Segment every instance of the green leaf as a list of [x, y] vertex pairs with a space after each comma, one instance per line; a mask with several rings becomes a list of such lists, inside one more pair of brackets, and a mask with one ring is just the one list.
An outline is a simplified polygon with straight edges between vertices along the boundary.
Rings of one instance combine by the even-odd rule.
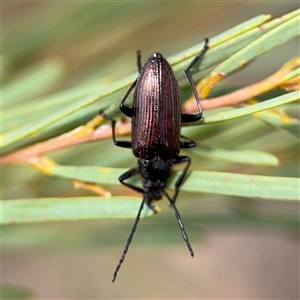
[[[135, 218], [138, 209], [141, 203], [141, 198], [131, 197], [113, 197], [109, 198], [97, 197], [73, 197], [71, 198], [50, 198], [5, 200], [1, 201], [2, 213], [1, 224], [8, 224], [52, 221], [73, 220], [107, 218]], [[291, 178], [238, 174], [219, 172], [194, 171], [188, 173], [187, 179], [181, 187], [182, 191], [209, 193], [226, 195], [268, 199], [277, 200], [295, 200], [300, 201], [299, 188], [300, 183], [298, 178]], [[96, 181], [107, 184], [116, 181], [115, 173], [121, 174], [125, 170], [119, 169], [114, 169], [90, 167], [59, 167], [54, 168], [53, 174], [64, 177], [75, 179], [84, 179], [88, 181]], [[180, 172], [174, 172], [169, 187], [173, 185]], [[144, 209], [143, 217], [153, 215], [152, 210]]]
[[[17, 104], [21, 100], [23, 101], [31, 99], [45, 93], [55, 84], [62, 79], [65, 74], [64, 65], [62, 60], [56, 58], [52, 58], [35, 64], [28, 67], [19, 74], [9, 81], [3, 84], [2, 91], [2, 99], [4, 99], [3, 103], [3, 108], [6, 108], [6, 106], [12, 106]], [[33, 81], [35, 84], [34, 89], [31, 84]]]
[[[298, 12], [293, 18], [286, 20], [280, 20], [276, 19], [277, 26], [271, 30], [267, 32], [253, 41], [236, 53], [230, 56], [230, 58], [226, 60], [215, 68], [212, 72], [217, 73], [222, 73], [226, 75], [238, 69], [252, 60], [256, 57], [264, 53], [269, 50], [281, 45], [298, 36], [299, 36], [299, 15], [300, 9]], [[266, 29], [264, 25], [260, 29], [262, 32]], [[281, 21], [281, 24], [277, 24]]]
[[[285, 131], [299, 139], [300, 139], [300, 119], [291, 117], [287, 114], [283, 114], [279, 111], [273, 111], [267, 110], [262, 112], [255, 114], [255, 118], [256, 117], [271, 125], [276, 127], [277, 128], [285, 130]], [[299, 110], [299, 105], [297, 108], [298, 112]]]
[[[31, 122], [35, 122], [45, 118], [49, 117], [49, 113], [57, 112], [73, 103], [78, 101], [83, 98], [93, 93], [103, 86], [103, 87], [108, 85], [108, 80], [98, 80], [88, 83], [84, 83], [80, 85], [53, 95], [40, 98], [32, 100], [30, 103], [25, 103], [21, 101], [15, 105], [13, 105], [10, 109], [6, 109], [5, 114], [1, 114], [1, 120], [4, 132], [12, 130], [19, 126], [23, 126], [24, 122], [23, 117], [26, 115], [30, 114], [30, 118]], [[81, 116], [80, 112], [87, 113], [81, 109], [76, 115], [79, 119]]]
[[233, 196], [237, 196], [278, 200], [287, 200], [300, 201], [300, 192], [299, 188], [300, 182], [299, 178], [278, 177], [230, 173], [224, 172], [216, 172], [194, 171], [189, 174], [181, 189], [187, 191], [212, 193]]
[[[241, 41], [237, 42], [234, 38], [239, 37], [237, 36], [242, 36], [245, 42], [249, 42], [247, 39], [248, 35], [251, 40], [255, 38], [258, 33], [259, 35], [259, 30], [257, 30], [257, 27], [265, 22], [270, 19], [271, 15], [260, 15], [239, 24], [214, 37], [209, 39], [210, 41], [210, 45], [215, 47], [216, 46], [224, 47], [224, 49], [217, 48], [222, 51], [222, 56], [224, 55], [225, 57], [230, 56], [229, 48], [225, 41], [231, 41], [232, 45], [230, 50], [231, 52], [233, 47], [240, 47]], [[200, 43], [180, 53], [170, 57], [168, 60], [175, 69], [179, 67], [175, 65], [182, 62], [182, 58], [189, 58], [195, 56], [199, 51], [199, 49], [202, 49], [204, 44]], [[208, 58], [204, 58], [201, 62], [201, 66], [205, 65], [204, 61]], [[247, 31], [247, 37], [244, 35]], [[257, 32], [255, 35], [254, 32]], [[216, 53], [219, 51], [215, 51]]]
[[[192, 171], [188, 173], [184, 182], [181, 187], [181, 190], [196, 193], [200, 192], [216, 194], [230, 195], [234, 196], [253, 197], [278, 200], [300, 200], [299, 191], [299, 184], [300, 182], [298, 178], [293, 178], [253, 175], [229, 173], [225, 172]], [[67, 166], [54, 166], [51, 172], [52, 175], [60, 176], [65, 178], [74, 179], [102, 184], [119, 184], [117, 178], [127, 169], [94, 167], [84, 166], [79, 167]], [[176, 179], [182, 172], [174, 172], [168, 185], [169, 188], [173, 187]]]
[[[17, 129], [7, 132], [2, 135], [2, 143], [1, 148], [5, 147], [13, 143], [21, 140], [56, 122], [69, 115], [111, 94], [112, 93], [121, 89], [124, 87], [128, 86], [128, 82], [130, 82], [134, 79], [130, 78], [126, 78], [122, 80], [111, 86], [106, 87], [97, 92], [83, 98], [73, 103], [46, 117], [39, 121], [29, 124], [23, 126]], [[109, 101], [102, 101], [99, 105], [99, 109], [100, 109], [108, 105]]]
[[299, 90], [294, 92], [288, 93], [278, 97], [268, 100], [249, 106], [224, 112], [214, 114], [206, 117], [202, 120], [197, 123], [202, 123], [206, 124], [220, 122], [227, 120], [230, 120], [238, 118], [256, 113], [269, 109], [295, 101], [299, 100]]
[[[1, 224], [12, 224], [53, 221], [74, 220], [109, 218], [135, 218], [140, 205], [141, 205], [141, 198], [131, 197], [113, 197], [109, 198], [97, 197], [74, 197], [70, 198], [41, 198], [29, 199], [7, 200], [1, 201], [2, 213]], [[152, 215], [153, 212], [145, 206], [141, 217], [146, 217]]]
[[[8, 146], [34, 135], [38, 135], [46, 129], [51, 129], [55, 126], [60, 126], [62, 131], [67, 129], [63, 126], [65, 120], [84, 121], [91, 109], [96, 112], [101, 109], [113, 108], [112, 104], [119, 103], [120, 97], [115, 97], [117, 92], [129, 86], [136, 77], [136, 73], [112, 84], [109, 78], [99, 78], [98, 82], [82, 82], [76, 87], [51, 96], [33, 100], [25, 106], [18, 102], [18, 106], [11, 109], [2, 114], [3, 120], [9, 129], [2, 137], [2, 147]], [[223, 62], [218, 66], [224, 71], [223, 66], [229, 72], [239, 68], [254, 57], [287, 41], [298, 35], [299, 10], [265, 23], [269, 15], [258, 16], [210, 39], [210, 49], [199, 66], [201, 70]], [[276, 173], [278, 177], [203, 171], [193, 171], [188, 173], [185, 181], [182, 186], [182, 190], [193, 193], [205, 193], [249, 197], [278, 200], [299, 200], [299, 179], [292, 177], [281, 177], [283, 167], [278, 166]], [[22, 200], [22, 203], [15, 202], [12, 211], [16, 210], [19, 214], [16, 219], [22, 222], [40, 222], [46, 220], [65, 220], [91, 218], [120, 218], [120, 212], [126, 212], [126, 217], [134, 217], [142, 198], [122, 197], [114, 197], [108, 200], [97, 196], [95, 201], [91, 198], [80, 198], [83, 202], [76, 198], [43, 198]], [[222, 140], [226, 142], [231, 133], [230, 122], [199, 127], [196, 132], [218, 140], [215, 146], [206, 149], [200, 148], [191, 150], [196, 154], [209, 158], [239, 163], [246, 163], [256, 165], [277, 165], [277, 159], [271, 154], [261, 151], [240, 150], [236, 151], [222, 149], [223, 145], [218, 143]], [[98, 167], [54, 166], [48, 175], [54, 175], [61, 178], [75, 179], [113, 185], [119, 185], [117, 177], [127, 169], [102, 168]], [[267, 114], [267, 110], [299, 99], [299, 92], [293, 92], [282, 96], [250, 106], [219, 113], [205, 114], [204, 124], [236, 119], [243, 116], [260, 113]], [[103, 153], [109, 153], [112, 148], [96, 150], [87, 144], [79, 147], [62, 151], [56, 157], [62, 158], [63, 163], [83, 164], [87, 161], [101, 165], [101, 160], [107, 159]], [[192, 57], [202, 48], [203, 42], [173, 56], [169, 59], [179, 79], [184, 78], [183, 70]], [[272, 129], [261, 122], [264, 127], [259, 127], [259, 131], [255, 132], [255, 127], [239, 126], [237, 121], [233, 127], [243, 128], [239, 131], [240, 139], [247, 144], [258, 138], [261, 133], [269, 136], [270, 132], [277, 137]], [[11, 81], [19, 84], [20, 90], [14, 92], [19, 93], [26, 85], [26, 75], [19, 80]], [[296, 145], [288, 140], [279, 149], [289, 149], [291, 154]], [[172, 188], [180, 173], [174, 171], [169, 181], [168, 187]], [[40, 84], [47, 88], [47, 77], [41, 76]], [[294, 77], [299, 75], [299, 69], [291, 71], [287, 76]], [[294, 123], [290, 131], [296, 133], [299, 124]], [[118, 158], [118, 163], [122, 161], [126, 163], [126, 153]], [[24, 184], [22, 171], [18, 180]], [[84, 207], [85, 203], [89, 203], [90, 212]], [[50, 207], [49, 214], [45, 214], [45, 207]], [[118, 209], [123, 205], [127, 205], [127, 209], [123, 210]], [[22, 216], [21, 211], [31, 212]], [[15, 91], [6, 85], [7, 91]], [[91, 106], [98, 101], [96, 109]], [[12, 201], [3, 201], [7, 206]], [[280, 131], [279, 138], [286, 132]], [[25, 205], [20, 211], [17, 206]], [[200, 165], [193, 165], [200, 170]], [[40, 210], [35, 217], [36, 209]], [[8, 223], [15, 218], [10, 217]], [[82, 149], [88, 149], [83, 154]], [[28, 117], [29, 113], [35, 118]], [[292, 170], [290, 174], [295, 174], [292, 167]], [[35, 86], [33, 81], [30, 87]], [[34, 93], [27, 96], [35, 96]], [[281, 127], [288, 130], [286, 126]]]
[[[257, 26], [269, 18], [269, 15], [260, 16], [243, 23], [224, 33], [211, 39], [211, 49], [201, 62], [201, 70], [209, 67], [231, 56], [240, 49], [243, 49], [232, 57], [236, 63], [233, 64], [229, 61], [224, 62], [231, 68], [239, 68], [241, 65], [241, 59], [247, 61], [250, 52], [260, 46], [256, 40], [261, 36], [265, 38], [261, 41], [265, 43], [270, 43], [264, 48], [264, 52], [300, 34], [297, 29], [298, 12], [296, 11], [272, 21], [264, 25], [264, 31]], [[40, 113], [40, 119], [34, 122], [23, 125], [16, 129], [7, 132], [2, 135], [2, 139], [1, 148], [6, 147], [27, 137], [39, 134], [40, 130], [45, 128], [102, 99], [101, 103], [99, 103], [98, 110], [103, 109], [109, 105], [112, 101], [104, 98], [130, 85], [136, 78], [136, 74], [131, 75], [109, 86], [105, 86], [81, 99], [74, 101], [73, 103], [61, 108], [55, 112], [50, 114], [46, 106], [44, 113]], [[194, 55], [203, 47], [203, 42], [193, 47], [170, 58], [171, 65], [174, 67], [174, 70], [179, 79], [184, 77], [182, 70], [186, 67], [187, 61], [190, 57]], [[22, 120], [23, 116], [27, 118], [28, 110], [32, 112], [36, 111], [35, 103], [26, 108], [23, 114], [20, 114], [19, 120]], [[217, 67], [223, 72], [229, 72], [230, 70], [222, 64]], [[57, 94], [47, 99], [50, 103], [57, 98]], [[263, 51], [259, 52], [255, 50], [255, 55], [261, 54]], [[249, 52], [243, 52], [250, 47]], [[280, 37], [283, 31], [283, 39]], [[223, 41], [230, 41], [230, 46], [228, 43]], [[253, 58], [251, 53], [249, 60]], [[232, 39], [233, 35], [237, 37]], [[251, 41], [254, 41], [252, 46]], [[4, 102], [8, 100], [4, 99]]]
[[190, 151], [206, 159], [226, 161], [228, 162], [241, 164], [258, 165], [265, 165], [274, 166], [278, 165], [279, 161], [278, 161], [277, 157], [269, 153], [261, 151], [247, 150], [228, 150], [217, 148], [208, 147], [203, 145], [196, 145], [198, 147]]
[[[272, 49], [271, 44], [276, 47], [283, 43], [279, 32], [284, 32], [285, 42], [299, 35], [299, 31], [297, 29], [299, 26], [299, 14], [300, 10], [296, 10], [279, 18], [275, 19], [263, 24], [263, 22], [269, 19], [270, 15], [262, 15], [242, 23], [225, 32], [210, 39], [210, 48], [206, 55], [201, 60], [200, 66], [201, 70], [208, 68], [217, 63], [223, 62], [215, 68], [212, 72], [216, 73], [221, 72], [227, 74], [237, 69], [240, 69], [245, 63], [250, 61], [256, 56], [262, 54], [261, 49], [257, 43], [258, 38], [262, 43], [268, 43], [269, 39], [272, 43], [265, 48], [265, 51]], [[187, 63], [180, 58], [184, 57], [185, 59], [195, 56], [203, 46], [203, 42], [177, 55], [170, 57], [169, 61], [174, 64], [173, 68], [178, 78], [185, 78], [182, 69], [187, 68]], [[277, 28], [280, 27], [279, 31], [272, 31]], [[198, 69], [195, 65], [194, 70]], [[176, 72], [177, 70], [181, 70], [181, 72]], [[292, 30], [289, 29], [293, 26]]]

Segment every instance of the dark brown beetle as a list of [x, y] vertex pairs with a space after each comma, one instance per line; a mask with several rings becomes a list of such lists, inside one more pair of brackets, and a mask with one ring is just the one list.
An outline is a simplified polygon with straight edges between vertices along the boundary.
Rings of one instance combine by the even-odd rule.
[[[181, 231], [184, 240], [192, 256], [194, 255], [178, 211], [175, 205], [175, 201], [179, 191], [179, 187], [182, 182], [191, 162], [190, 156], [179, 156], [180, 148], [190, 148], [196, 145], [194, 141], [180, 135], [181, 122], [194, 122], [202, 118], [202, 114], [199, 97], [191, 75], [190, 70], [205, 52], [208, 48], [208, 39], [205, 39], [205, 43], [203, 48], [200, 52], [192, 61], [185, 72], [191, 86], [199, 112], [196, 114], [182, 114], [179, 87], [174, 74], [169, 64], [161, 54], [155, 52], [148, 60], [142, 69], [140, 53], [138, 52], [137, 60], [138, 68], [140, 75], [131, 86], [123, 98], [120, 105], [120, 110], [127, 116], [132, 118], [132, 141], [117, 141], [115, 137], [115, 121], [104, 113], [101, 114], [106, 118], [112, 121], [112, 135], [115, 145], [126, 148], [132, 148], [133, 153], [138, 159], [138, 166], [130, 169], [124, 173], [119, 177], [119, 181], [123, 184], [143, 194], [143, 199], [135, 221], [118, 264], [113, 275], [112, 281], [115, 281], [118, 272], [125, 257], [140, 218], [141, 212], [145, 202], [150, 209], [155, 211], [155, 207], [152, 201], [160, 200], [163, 195], [167, 197], [173, 209]], [[175, 191], [172, 197], [165, 191], [166, 183], [173, 164], [185, 162], [185, 166], [181, 174], [175, 183]], [[125, 182], [125, 180], [139, 174], [143, 177], [143, 188]], [[132, 108], [125, 106], [125, 102], [131, 92], [135, 88]]]

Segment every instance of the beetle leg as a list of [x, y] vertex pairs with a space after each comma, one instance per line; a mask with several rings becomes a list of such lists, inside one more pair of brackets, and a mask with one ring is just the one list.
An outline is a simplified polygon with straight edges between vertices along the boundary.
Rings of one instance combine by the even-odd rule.
[[114, 119], [103, 112], [100, 112], [100, 115], [104, 118], [111, 121], [112, 131], [112, 138], [115, 145], [120, 147], [127, 148], [132, 148], [132, 142], [130, 141], [120, 141], [116, 140], [115, 130], [115, 126], [116, 122]]
[[140, 74], [142, 69], [141, 62], [141, 52], [139, 49], [137, 52], [137, 66], [139, 74]]
[[180, 135], [180, 137], [188, 141], [180, 141], [180, 148], [191, 148], [196, 146], [196, 143], [191, 139], [182, 135]]
[[127, 171], [119, 176], [119, 178], [118, 178], [121, 183], [136, 191], [140, 193], [144, 193], [144, 190], [141, 188], [132, 184], [124, 182], [125, 180], [134, 176], [140, 173], [137, 167], [133, 167], [135, 168], [132, 168]]
[[132, 116], [133, 109], [124, 105], [124, 103], [127, 99], [131, 92], [134, 88], [136, 86], [137, 80], [137, 78], [132, 84], [126, 93], [121, 101], [120, 105], [119, 107], [123, 114], [124, 114], [129, 117], [133, 117]]
[[175, 164], [183, 162], [186, 162], [186, 164], [182, 172], [176, 181], [174, 187], [175, 185], [175, 191], [170, 202], [175, 203], [177, 196], [179, 192], [179, 188], [186, 174], [191, 162], [191, 160], [189, 156], [178, 156], [177, 158], [173, 160], [174, 165]]
[[208, 48], [208, 41], [209, 41], [206, 37], [204, 46], [202, 49], [195, 57], [189, 65], [185, 71], [185, 73], [187, 77], [193, 92], [198, 109], [199, 113], [197, 114], [182, 114], [181, 119], [182, 122], [194, 122], [200, 120], [202, 117], [202, 110], [200, 104], [200, 99], [197, 90], [190, 72], [191, 68], [195, 65], [204, 54]]

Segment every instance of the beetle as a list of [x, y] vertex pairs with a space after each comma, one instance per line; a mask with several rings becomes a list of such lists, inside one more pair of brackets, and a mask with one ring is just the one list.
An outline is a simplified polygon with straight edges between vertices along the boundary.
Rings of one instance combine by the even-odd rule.
[[[124, 96], [119, 106], [122, 113], [131, 118], [132, 126], [131, 141], [117, 141], [115, 135], [115, 120], [101, 111], [101, 115], [112, 122], [112, 138], [115, 145], [126, 148], [132, 148], [133, 153], [137, 158], [137, 165], [119, 176], [119, 181], [130, 188], [143, 194], [143, 198], [130, 234], [113, 275], [113, 283], [125, 257], [135, 232], [145, 203], [152, 210], [156, 213], [154, 202], [165, 196], [173, 209], [183, 238], [192, 257], [194, 254], [175, 203], [182, 182], [192, 161], [189, 156], [179, 156], [180, 148], [190, 148], [196, 145], [194, 141], [181, 135], [180, 130], [182, 122], [194, 122], [203, 118], [198, 94], [190, 72], [191, 68], [199, 61], [208, 48], [208, 39], [205, 39], [204, 46], [191, 62], [185, 71], [186, 76], [190, 84], [199, 112], [195, 114], [182, 114], [179, 86], [172, 69], [167, 61], [161, 54], [156, 52], [148, 59], [143, 68], [141, 66], [141, 56], [138, 50], [137, 55], [137, 63], [139, 74]], [[173, 164], [185, 163], [183, 170], [175, 183], [174, 195], [170, 196], [166, 191], [166, 182], [170, 174]], [[143, 178], [143, 188], [125, 181], [138, 174]], [[125, 106], [125, 102], [134, 88], [132, 107]]]

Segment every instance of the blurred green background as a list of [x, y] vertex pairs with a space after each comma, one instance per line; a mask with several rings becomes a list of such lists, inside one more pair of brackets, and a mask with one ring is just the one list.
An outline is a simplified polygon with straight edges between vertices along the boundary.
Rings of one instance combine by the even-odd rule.
[[[2, 228], [2, 280], [5, 284], [19, 286], [10, 290], [16, 294], [10, 297], [24, 299], [26, 295], [34, 299], [152, 299], [156, 298], [239, 299], [299, 299], [299, 231], [289, 223], [299, 209], [298, 203], [270, 202], [263, 200], [180, 193], [178, 206], [195, 252], [195, 257], [191, 259], [182, 239], [172, 212], [165, 201], [159, 203], [163, 213], [141, 221], [126, 259], [114, 284], [110, 280], [134, 220], [109, 220], [70, 222], [8, 226]], [[71, 2], [2, 2], [2, 79], [4, 83], [2, 106], [5, 118], [5, 110], [26, 104], [79, 85], [83, 86], [100, 82], [110, 84], [136, 71], [135, 51], [141, 48], [144, 60], [155, 50], [167, 57], [201, 42], [204, 37], [212, 37], [246, 20], [261, 14], [269, 14], [278, 17], [298, 8], [298, 2], [141, 2]], [[230, 149], [247, 149], [269, 151], [281, 160], [280, 167], [252, 167], [205, 160], [192, 155], [192, 168], [197, 169], [299, 177], [299, 144], [295, 138], [277, 130], [252, 117], [209, 126], [184, 129], [184, 134], [205, 145]], [[70, 182], [46, 176], [26, 166], [2, 166], [2, 199], [91, 195], [87, 192], [75, 190]], [[67, 165], [94, 165], [116, 167], [131, 167], [136, 163], [131, 151], [115, 147], [109, 140], [61, 150], [49, 156], [59, 163]], [[217, 88], [228, 90], [256, 82], [275, 72], [285, 62], [299, 53], [299, 40], [294, 40], [257, 58], [253, 63], [220, 83]], [[127, 189], [118, 186], [111, 189], [115, 194], [129, 193]], [[10, 87], [17, 83], [14, 93], [5, 93], [5, 86]], [[77, 125], [85, 123], [87, 119], [78, 119], [78, 124], [69, 124], [67, 130]]]

